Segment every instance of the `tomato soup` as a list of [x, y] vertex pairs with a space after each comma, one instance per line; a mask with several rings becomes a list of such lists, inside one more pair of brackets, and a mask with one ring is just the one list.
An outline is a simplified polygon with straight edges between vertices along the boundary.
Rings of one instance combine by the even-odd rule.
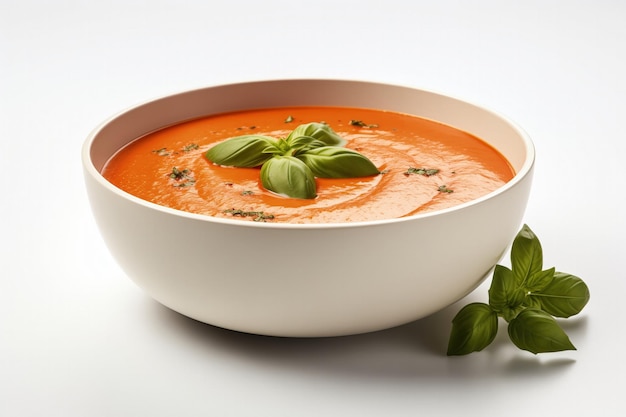
[[[184, 122], [153, 132], [133, 141], [118, 152], [107, 162], [102, 173], [105, 178], [119, 188], [142, 199], [171, 208], [204, 215], [253, 221], [296, 223], [328, 223], [355, 222], [403, 217], [447, 208], [479, 198], [497, 189], [513, 178], [515, 172], [507, 160], [495, 149], [480, 139], [468, 133], [438, 122], [406, 114], [380, 110], [343, 107], [286, 107], [243, 111], [209, 116]], [[260, 168], [242, 168], [219, 166], [206, 159], [205, 153], [214, 145], [233, 137], [252, 134], [283, 138], [299, 125], [311, 122], [324, 122], [347, 141], [345, 147], [357, 151], [371, 160], [382, 173], [373, 176], [343, 179], [316, 178], [317, 198], [301, 199], [284, 197], [264, 189], [260, 180]]]

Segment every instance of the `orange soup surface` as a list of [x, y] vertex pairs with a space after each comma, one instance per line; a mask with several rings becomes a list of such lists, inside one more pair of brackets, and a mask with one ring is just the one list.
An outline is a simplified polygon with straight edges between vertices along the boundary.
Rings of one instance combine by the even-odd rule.
[[[370, 109], [335, 107], [290, 107], [253, 110], [214, 115], [180, 123], [151, 133], [133, 141], [118, 152], [107, 162], [102, 173], [105, 178], [119, 188], [142, 199], [171, 208], [209, 216], [255, 221], [294, 223], [341, 223], [396, 218], [447, 208], [476, 199], [497, 189], [513, 178], [515, 173], [508, 161], [495, 149], [480, 139], [468, 133], [438, 122], [402, 113]], [[253, 134], [284, 138], [297, 126], [308, 122], [324, 122], [347, 141], [344, 146], [357, 151], [371, 160], [382, 173], [374, 176], [344, 179], [317, 178], [317, 197], [313, 199], [298, 199], [281, 196], [262, 188], [259, 168], [242, 168], [218, 166], [207, 160], [204, 154], [214, 145], [232, 137]]]

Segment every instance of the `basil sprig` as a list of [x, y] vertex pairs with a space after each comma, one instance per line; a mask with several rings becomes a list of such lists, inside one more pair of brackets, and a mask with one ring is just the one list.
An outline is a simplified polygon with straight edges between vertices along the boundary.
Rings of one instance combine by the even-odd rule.
[[453, 319], [447, 355], [464, 355], [484, 349], [493, 341], [497, 333], [499, 316], [508, 322], [508, 333], [511, 340], [518, 348], [535, 353], [552, 352], [576, 349], [555, 318], [565, 318], [578, 314], [589, 301], [590, 292], [583, 280], [573, 275], [556, 271], [555, 268], [543, 269], [543, 255], [540, 241], [528, 226], [524, 225], [515, 238], [511, 250], [511, 269], [496, 264], [489, 292], [489, 303], [474, 302], [463, 307]]
[[357, 152], [343, 147], [346, 141], [326, 124], [313, 122], [297, 126], [286, 138], [275, 139], [265, 135], [245, 135], [231, 138], [214, 146], [205, 153], [205, 158], [218, 165], [249, 168], [261, 166], [260, 175], [262, 184], [265, 188], [278, 194], [301, 199], [314, 199], [317, 195], [315, 178], [352, 178], [376, 175], [380, 173], [376, 167], [368, 158]]

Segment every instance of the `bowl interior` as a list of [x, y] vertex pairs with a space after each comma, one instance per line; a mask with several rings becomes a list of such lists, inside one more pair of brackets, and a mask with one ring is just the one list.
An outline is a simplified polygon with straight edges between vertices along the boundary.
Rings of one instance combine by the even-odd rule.
[[509, 161], [518, 174], [528, 168], [535, 157], [531, 141], [521, 129], [509, 120], [482, 107], [448, 96], [433, 92], [406, 87], [369, 82], [334, 80], [276, 80], [226, 85], [194, 90], [153, 100], [120, 113], [103, 124], [91, 135], [89, 159], [98, 173], [110, 157], [121, 147], [138, 137], [155, 130], [183, 121], [208, 115], [240, 110], [268, 107], [313, 105], [362, 107], [402, 112], [436, 120], [476, 135], [499, 150]]

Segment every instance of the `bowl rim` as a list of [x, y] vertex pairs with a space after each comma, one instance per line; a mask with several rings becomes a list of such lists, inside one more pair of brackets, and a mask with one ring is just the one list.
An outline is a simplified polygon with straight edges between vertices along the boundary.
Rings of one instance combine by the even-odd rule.
[[[108, 117], [95, 127], [84, 140], [81, 151], [81, 158], [84, 172], [106, 189], [122, 198], [149, 209], [179, 217], [200, 221], [225, 225], [241, 227], [280, 229], [316, 229], [365, 227], [408, 222], [435, 216], [442, 216], [479, 205], [513, 188], [532, 172], [535, 164], [536, 156], [535, 147], [533, 141], [523, 128], [507, 116], [488, 107], [448, 94], [429, 89], [407, 85], [374, 81], [351, 79], [329, 78], [278, 78], [216, 84], [165, 94], [145, 100], [121, 110]], [[396, 218], [349, 222], [311, 223], [253, 222], [193, 213], [164, 206], [139, 198], [117, 187], [108, 181], [95, 166], [91, 157], [91, 148], [99, 133], [110, 123], [124, 114], [133, 110], [167, 98], [217, 87], [239, 86], [250, 84], [285, 81], [300, 82], [329, 82], [360, 83], [372, 85], [404, 88], [441, 96], [473, 106], [500, 119], [508, 124], [522, 139], [526, 154], [522, 165], [516, 172], [513, 178], [497, 189], [478, 198], [443, 209]]]

